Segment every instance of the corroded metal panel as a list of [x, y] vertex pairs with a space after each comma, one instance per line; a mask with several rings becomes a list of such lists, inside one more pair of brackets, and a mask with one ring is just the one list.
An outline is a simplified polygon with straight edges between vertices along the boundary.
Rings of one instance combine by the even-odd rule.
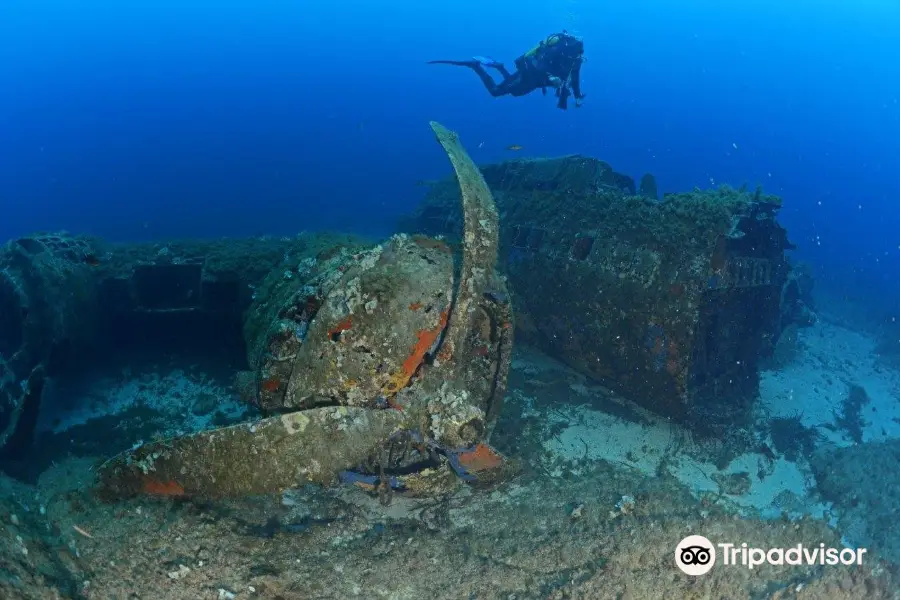
[[[501, 264], [508, 275], [521, 336], [581, 371], [604, 381], [655, 412], [705, 428], [721, 429], [745, 417], [758, 389], [758, 359], [769, 350], [781, 327], [781, 292], [790, 271], [784, 252], [792, 247], [776, 218], [781, 200], [757, 191], [723, 189], [666, 195], [661, 201], [636, 193], [626, 177], [613, 172], [606, 163], [579, 156], [556, 159], [520, 160], [481, 167], [487, 182], [492, 187], [501, 216]], [[454, 209], [456, 191], [444, 182], [436, 182], [418, 212], [403, 223], [411, 230], [438, 225], [423, 216], [441, 214], [442, 232], [450, 242], [459, 238], [459, 222]]]

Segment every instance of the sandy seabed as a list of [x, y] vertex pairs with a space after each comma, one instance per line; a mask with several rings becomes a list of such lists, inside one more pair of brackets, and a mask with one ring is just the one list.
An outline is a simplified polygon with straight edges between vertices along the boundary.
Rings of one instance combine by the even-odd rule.
[[[82, 451], [49, 462], [34, 486], [0, 475], [0, 598], [171, 599], [280, 598], [512, 599], [545, 598], [899, 598], [896, 568], [899, 553], [879, 535], [885, 524], [867, 520], [823, 490], [814, 466], [824, 453], [871, 449], [900, 439], [900, 374], [876, 360], [873, 340], [847, 328], [825, 322], [799, 332], [797, 355], [787, 364], [763, 373], [757, 426], [765, 443], [767, 422], [779, 417], [796, 418], [812, 432], [815, 447], [793, 456], [752, 451], [737, 453], [724, 465], [687, 432], [622, 401], [615, 394], [532, 349], [518, 346], [504, 415], [492, 442], [521, 467], [521, 474], [488, 492], [462, 487], [449, 497], [417, 501], [397, 496], [386, 508], [357, 488], [302, 488], [279, 495], [212, 503], [143, 499], [111, 504], [98, 503], [91, 491], [98, 456], [90, 456], [92, 423], [103, 421], [113, 438], [132, 441], [214, 426], [243, 416], [227, 385], [190, 368], [118, 373], [58, 393], [57, 418], [39, 426], [56, 440], [68, 436]], [[708, 575], [687, 576], [675, 567], [675, 545], [693, 533], [714, 541], [760, 548], [869, 546], [862, 566], [716, 565]], [[861, 445], [840, 427], [839, 416], [851, 385], [864, 388], [869, 397], [861, 413]], [[900, 473], [883, 473], [873, 493], [889, 506], [900, 502]]]

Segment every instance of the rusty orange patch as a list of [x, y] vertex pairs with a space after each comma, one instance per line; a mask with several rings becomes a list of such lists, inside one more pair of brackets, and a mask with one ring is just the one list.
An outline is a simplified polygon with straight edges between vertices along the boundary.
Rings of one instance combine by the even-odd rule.
[[430, 350], [441, 334], [448, 321], [448, 310], [441, 312], [439, 322], [435, 328], [420, 330], [417, 334], [417, 340], [411, 349], [411, 353], [404, 362], [399, 372], [393, 375], [385, 387], [386, 395], [394, 393], [406, 386], [410, 379], [416, 372], [426, 353]]
[[185, 496], [185, 490], [180, 484], [173, 480], [163, 482], [150, 477], [145, 476], [143, 479], [143, 492], [149, 495], [172, 497], [178, 497]]
[[412, 311], [416, 311], [420, 310], [423, 306], [424, 305], [420, 302], [415, 302], [410, 304], [408, 308]]
[[337, 336], [344, 331], [349, 330], [352, 325], [352, 316], [347, 316], [331, 329], [328, 332], [329, 337], [333, 339]]
[[496, 468], [502, 465], [503, 460], [491, 447], [483, 443], [479, 443], [472, 450], [458, 454], [458, 459], [461, 465], [469, 472], [477, 472]]
[[280, 385], [280, 381], [276, 378], [273, 377], [265, 380], [262, 382], [261, 387], [264, 391], [271, 393], [275, 392], [279, 389]]
[[403, 372], [408, 376], [407, 379], [413, 375], [426, 354], [431, 348], [437, 340], [447, 323], [448, 317], [448, 311], [441, 312], [439, 322], [435, 328], [428, 330], [427, 329], [417, 332], [417, 341], [413, 347], [411, 353], [404, 362], [403, 367]]

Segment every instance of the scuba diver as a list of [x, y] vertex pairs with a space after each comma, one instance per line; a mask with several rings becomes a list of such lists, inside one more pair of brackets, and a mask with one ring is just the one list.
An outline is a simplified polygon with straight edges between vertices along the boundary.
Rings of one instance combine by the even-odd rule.
[[[568, 108], [568, 97], [574, 93], [576, 107], [580, 107], [585, 96], [580, 89], [580, 68], [585, 59], [583, 40], [564, 31], [550, 35], [536, 46], [515, 60], [516, 72], [510, 73], [502, 63], [486, 57], [476, 56], [468, 61], [455, 61], [443, 60], [429, 61], [429, 64], [445, 64], [468, 67], [475, 71], [481, 79], [489, 93], [495, 97], [510, 95], [515, 97], [524, 96], [539, 88], [545, 96], [547, 88], [555, 88], [558, 100], [557, 107], [564, 110]], [[494, 68], [503, 76], [502, 82], [497, 83], [484, 67]]]

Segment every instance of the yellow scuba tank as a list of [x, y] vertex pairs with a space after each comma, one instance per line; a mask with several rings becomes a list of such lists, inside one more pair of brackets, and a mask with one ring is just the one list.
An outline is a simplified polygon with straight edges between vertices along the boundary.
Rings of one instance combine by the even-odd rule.
[[534, 47], [523, 55], [524, 58], [529, 58], [534, 56], [543, 48], [547, 46], [552, 46], [559, 42], [563, 34], [552, 34], [540, 42]]

